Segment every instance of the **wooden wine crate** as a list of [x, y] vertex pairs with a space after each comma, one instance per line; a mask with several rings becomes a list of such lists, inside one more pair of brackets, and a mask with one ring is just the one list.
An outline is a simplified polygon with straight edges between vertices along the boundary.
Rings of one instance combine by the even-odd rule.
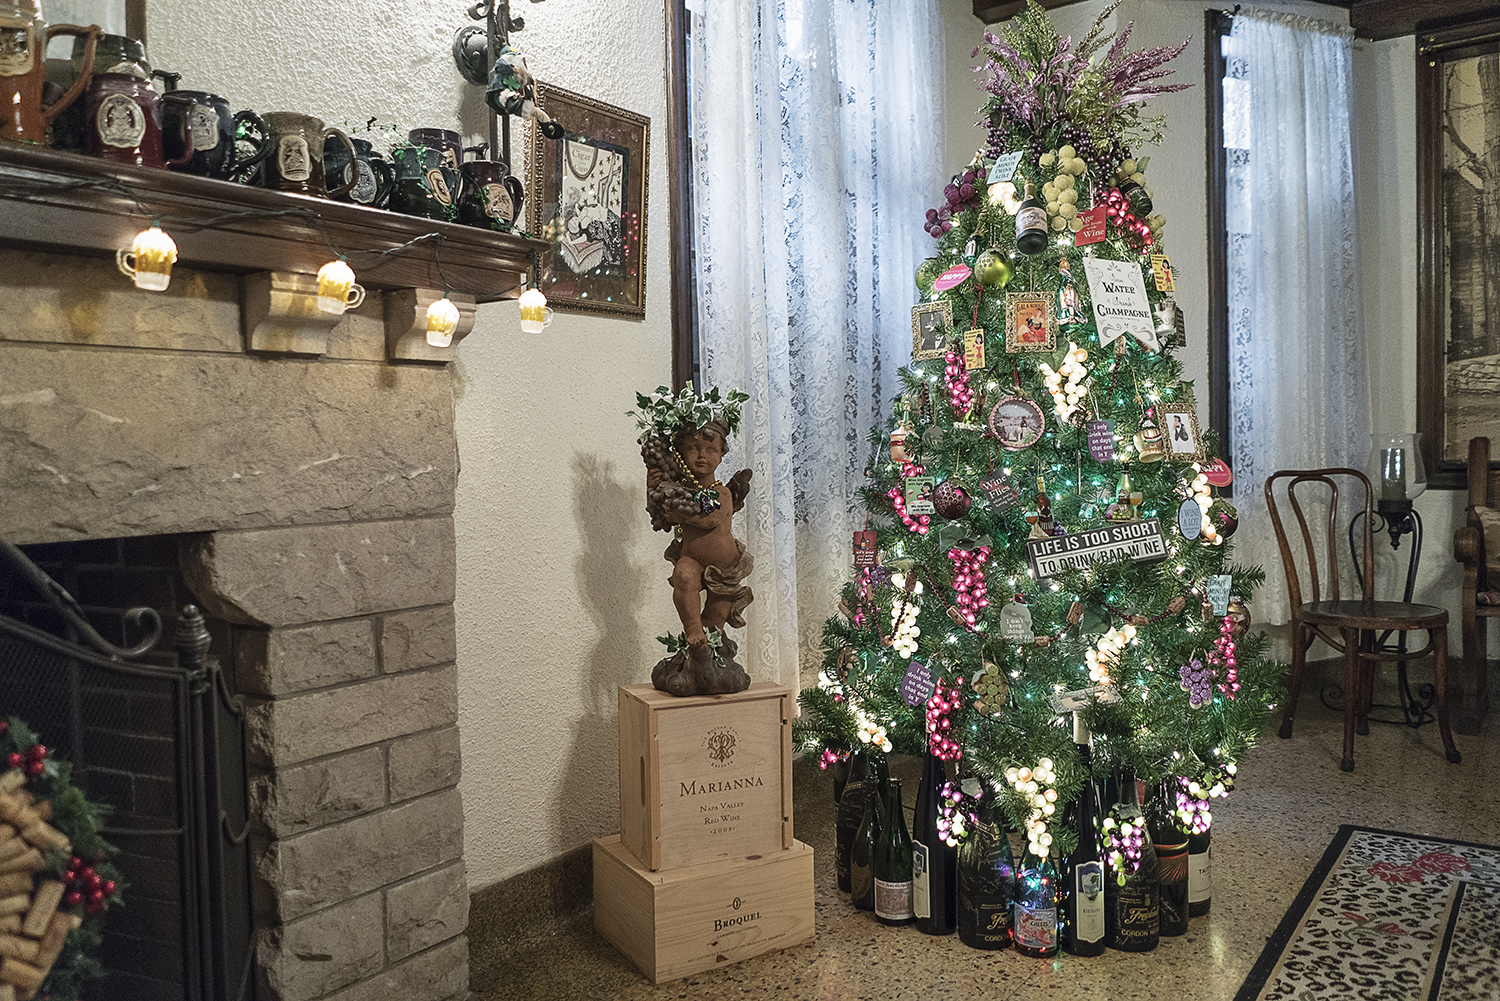
[[621, 841], [648, 870], [659, 870], [716, 860], [768, 854], [790, 848], [793, 843], [791, 768], [792, 692], [771, 682], [755, 682], [744, 692], [721, 696], [676, 697], [644, 684], [619, 688]]
[[657, 871], [647, 869], [615, 836], [593, 841], [595, 925], [600, 934], [634, 962], [655, 984], [813, 941], [815, 936], [813, 898], [813, 849], [800, 842], [774, 852]]

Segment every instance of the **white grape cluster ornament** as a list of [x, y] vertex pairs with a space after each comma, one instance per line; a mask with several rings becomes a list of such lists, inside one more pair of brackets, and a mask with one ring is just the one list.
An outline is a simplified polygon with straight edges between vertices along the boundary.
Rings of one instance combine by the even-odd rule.
[[858, 736], [861, 742], [888, 753], [892, 750], [892, 745], [888, 738], [884, 726], [879, 724], [860, 706], [853, 707]]
[[906, 590], [908, 581], [904, 574], [897, 573], [892, 575], [891, 582], [899, 591], [892, 605], [891, 624], [893, 649], [902, 657], [908, 659], [917, 652], [917, 639], [920, 635], [920, 628], [915, 624], [919, 609], [914, 599], [922, 593], [922, 583], [912, 579], [910, 592]]
[[1067, 354], [1057, 370], [1053, 370], [1049, 364], [1042, 362], [1039, 367], [1044, 377], [1044, 384], [1052, 396], [1056, 415], [1060, 423], [1067, 423], [1078, 410], [1090, 387], [1086, 363], [1088, 356], [1087, 351], [1070, 342]]
[[1057, 797], [1055, 786], [1056, 779], [1053, 760], [1044, 757], [1039, 759], [1035, 768], [1019, 767], [1008, 767], [1004, 775], [1011, 786], [1027, 800], [1030, 810], [1024, 824], [1030, 852], [1038, 857], [1045, 857], [1049, 852], [1053, 839], [1048, 829], [1048, 820], [1055, 814]]
[[1218, 532], [1213, 520], [1208, 514], [1214, 502], [1207, 475], [1197, 462], [1193, 466], [1196, 474], [1186, 488], [1189, 495], [1198, 505], [1202, 513], [1202, 518], [1200, 532], [1203, 539], [1211, 545], [1223, 545], [1224, 537]]
[[1046, 205], [1050, 228], [1056, 232], [1066, 228], [1075, 233], [1082, 228], [1082, 221], [1078, 219], [1077, 203], [1080, 198], [1076, 180], [1085, 173], [1087, 166], [1072, 145], [1064, 145], [1055, 153], [1043, 153], [1038, 162], [1044, 167], [1056, 166], [1057, 176], [1043, 185], [1042, 192]]
[[1137, 629], [1132, 623], [1125, 623], [1124, 625], [1113, 627], [1102, 636], [1096, 646], [1085, 652], [1085, 660], [1088, 665], [1090, 681], [1098, 685], [1113, 685], [1114, 681], [1110, 674], [1111, 667], [1118, 665], [1121, 653], [1126, 646], [1135, 642]]

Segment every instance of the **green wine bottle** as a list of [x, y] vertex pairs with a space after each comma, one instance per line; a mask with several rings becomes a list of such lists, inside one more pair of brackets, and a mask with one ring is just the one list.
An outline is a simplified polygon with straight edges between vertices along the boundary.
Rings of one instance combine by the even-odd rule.
[[882, 824], [874, 858], [874, 909], [878, 920], [883, 924], [898, 925], [910, 923], [913, 919], [913, 861], [912, 842], [906, 827], [902, 802], [902, 787], [899, 779], [890, 779], [885, 795]]

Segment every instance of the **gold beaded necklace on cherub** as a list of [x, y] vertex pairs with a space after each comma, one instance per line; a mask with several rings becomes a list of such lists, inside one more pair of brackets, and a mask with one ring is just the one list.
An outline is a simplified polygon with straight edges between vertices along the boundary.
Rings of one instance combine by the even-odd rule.
[[716, 478], [707, 488], [700, 482], [692, 472], [678, 450], [674, 447], [671, 452], [675, 460], [695, 491], [694, 497], [698, 502], [703, 513], [709, 513], [721, 507], [718, 488], [722, 487], [722, 482]]

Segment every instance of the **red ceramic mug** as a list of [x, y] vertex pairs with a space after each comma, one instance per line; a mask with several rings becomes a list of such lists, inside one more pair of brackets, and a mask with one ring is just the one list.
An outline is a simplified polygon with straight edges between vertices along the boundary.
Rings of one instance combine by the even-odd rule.
[[182, 143], [186, 148], [182, 156], [170, 161], [164, 157], [159, 98], [148, 80], [131, 73], [95, 73], [91, 79], [87, 109], [89, 154], [118, 162], [159, 168], [184, 164], [194, 152], [186, 121], [180, 124], [183, 130]]

